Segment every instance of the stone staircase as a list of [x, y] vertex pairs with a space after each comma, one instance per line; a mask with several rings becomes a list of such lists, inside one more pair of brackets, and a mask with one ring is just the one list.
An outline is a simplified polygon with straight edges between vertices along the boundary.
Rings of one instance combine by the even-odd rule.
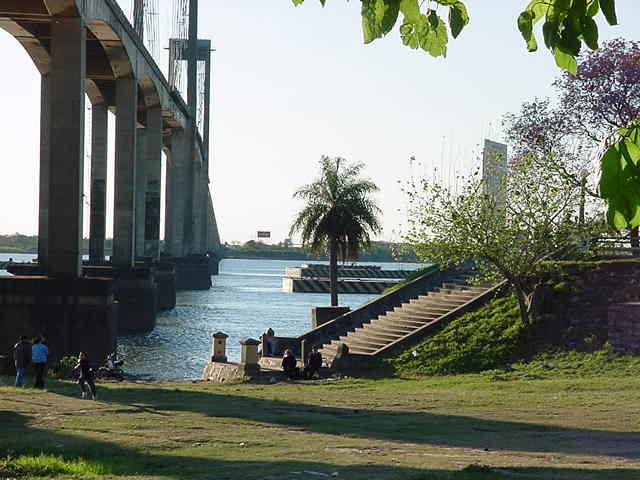
[[441, 286], [416, 297], [358, 327], [323, 346], [320, 351], [327, 366], [334, 360], [339, 343], [347, 344], [350, 353], [373, 356], [380, 354], [394, 343], [413, 335], [422, 329], [440, 322], [448, 314], [481, 296], [490, 290], [493, 286], [485, 286], [469, 285], [465, 276], [444, 282]]

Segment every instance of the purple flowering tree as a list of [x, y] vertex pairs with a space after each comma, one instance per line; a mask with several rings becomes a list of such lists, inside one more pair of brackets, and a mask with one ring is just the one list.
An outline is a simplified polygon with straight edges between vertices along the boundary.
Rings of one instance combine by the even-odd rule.
[[632, 121], [640, 116], [640, 42], [616, 39], [604, 44], [601, 49], [589, 52], [583, 55], [576, 76], [566, 73], [553, 84], [559, 89], [561, 113], [568, 119], [575, 132], [595, 143], [599, 144], [614, 132], [629, 125]]

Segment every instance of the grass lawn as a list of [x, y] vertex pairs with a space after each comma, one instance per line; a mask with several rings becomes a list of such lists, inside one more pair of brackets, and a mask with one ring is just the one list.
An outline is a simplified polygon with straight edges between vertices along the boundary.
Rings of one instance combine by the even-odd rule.
[[517, 370], [511, 372], [410, 379], [351, 379], [268, 385], [189, 383], [128, 383], [99, 385], [99, 401], [80, 400], [76, 384], [50, 381], [47, 392], [13, 388], [9, 377], [0, 377], [0, 458], [0, 478], [84, 478], [94, 476], [109, 478], [296, 479], [316, 479], [325, 474], [344, 479], [446, 479], [465, 480], [488, 479], [640, 479], [640, 375], [632, 375], [623, 363], [617, 362], [605, 373], [573, 370], [571, 365], [558, 368], [537, 365], [535, 371]]

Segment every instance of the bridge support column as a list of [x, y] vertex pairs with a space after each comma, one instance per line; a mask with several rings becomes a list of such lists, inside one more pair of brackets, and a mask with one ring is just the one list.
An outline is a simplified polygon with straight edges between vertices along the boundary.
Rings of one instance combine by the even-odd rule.
[[38, 261], [41, 269], [46, 271], [48, 258], [49, 218], [49, 198], [50, 164], [51, 160], [50, 155], [51, 102], [50, 81], [48, 74], [41, 77], [41, 101], [40, 124], [40, 160], [39, 183], [39, 212], [38, 235]]
[[105, 259], [104, 247], [105, 243], [106, 219], [106, 189], [107, 167], [108, 110], [105, 103], [92, 105], [91, 163], [90, 208], [90, 224], [89, 259], [91, 264], [102, 264]]
[[144, 257], [145, 235], [145, 205], [146, 187], [147, 167], [146, 156], [147, 128], [138, 128], [136, 134], [136, 165], [135, 208], [135, 258]]
[[114, 213], [114, 230], [112, 264], [117, 267], [128, 269], [133, 267], [134, 254], [135, 208], [136, 139], [137, 107], [137, 82], [135, 78], [121, 78], [116, 80], [116, 115], [115, 166]]
[[187, 161], [187, 155], [189, 151], [186, 141], [186, 133], [182, 130], [174, 130], [172, 135], [171, 146], [171, 159], [166, 171], [167, 175], [166, 217], [165, 222], [165, 248], [168, 254], [174, 257], [181, 257], [184, 253], [184, 230], [186, 203], [185, 201], [186, 179], [185, 164]]
[[160, 240], [161, 190], [162, 134], [162, 112], [160, 106], [151, 108], [147, 111], [146, 154], [145, 152], [146, 176], [145, 215], [144, 222], [145, 227], [144, 240], [144, 255], [155, 260], [159, 259], [160, 251]]
[[82, 18], [55, 18], [51, 23], [51, 70], [49, 75], [50, 109], [51, 119], [49, 133], [51, 167], [49, 171], [48, 257], [47, 264], [47, 273], [53, 276], [63, 276], [78, 277], [80, 273], [80, 251], [82, 231], [82, 213], [84, 138], [86, 32]]

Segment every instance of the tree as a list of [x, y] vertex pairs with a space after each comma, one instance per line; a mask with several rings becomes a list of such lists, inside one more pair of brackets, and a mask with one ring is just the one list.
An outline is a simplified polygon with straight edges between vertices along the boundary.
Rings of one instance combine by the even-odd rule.
[[321, 254], [328, 251], [330, 262], [330, 286], [332, 306], [338, 306], [337, 287], [337, 258], [344, 260], [357, 260], [359, 248], [370, 245], [370, 236], [381, 231], [379, 217], [381, 210], [370, 195], [379, 190], [373, 182], [359, 178], [364, 165], [360, 163], [348, 164], [345, 159], [339, 157], [333, 158], [323, 156], [320, 161], [320, 176], [311, 183], [304, 186], [295, 192], [294, 197], [304, 200], [307, 204], [297, 213], [291, 228], [290, 235], [300, 232], [302, 244], [316, 254]]
[[616, 39], [606, 43], [598, 50], [586, 53], [580, 57], [580, 64], [576, 76], [566, 73], [554, 82], [560, 93], [559, 114], [566, 118], [574, 132], [598, 145], [606, 138], [619, 129], [627, 126], [640, 115], [640, 42]]
[[510, 166], [497, 186], [493, 187], [484, 184], [477, 173], [464, 181], [461, 190], [455, 191], [424, 179], [409, 187], [409, 230], [405, 240], [414, 246], [422, 262], [438, 262], [442, 267], [474, 259], [485, 274], [494, 273], [507, 280], [516, 294], [523, 323], [528, 326], [531, 301], [534, 289], [530, 281], [542, 260], [557, 249], [568, 244], [578, 226], [570, 219], [579, 200], [579, 191], [573, 183], [534, 162], [530, 156], [526, 156]]
[[[528, 154], [555, 158], [553, 166], [559, 174], [572, 176], [576, 182], [585, 182], [583, 172], [587, 171], [590, 157], [597, 154], [601, 161], [601, 171], [598, 189], [584, 187], [586, 191], [607, 201], [609, 224], [618, 229], [633, 229], [640, 221], [640, 184], [638, 162], [640, 158], [640, 145], [633, 121], [640, 116], [640, 42], [617, 39], [604, 44], [601, 49], [582, 55], [580, 65], [576, 75], [566, 73], [553, 83], [560, 93], [558, 105], [554, 106], [547, 100], [536, 100], [524, 103], [519, 113], [506, 115], [504, 121], [508, 142], [517, 155]], [[612, 145], [606, 155], [602, 158], [602, 145]]]
[[[361, 0], [362, 27], [365, 44], [388, 34], [398, 22], [399, 14], [403, 14], [399, 30], [403, 44], [415, 49], [420, 48], [435, 57], [446, 56], [450, 31], [452, 37], [456, 38], [471, 20], [465, 2], [458, 0]], [[595, 19], [601, 13], [610, 25], [617, 25], [617, 18], [615, 0], [527, 0], [527, 6], [517, 19], [517, 25], [525, 41], [529, 51], [537, 51], [538, 45], [534, 31], [535, 25], [544, 19], [543, 32], [545, 46], [551, 51], [559, 67], [574, 73], [577, 68], [577, 60], [583, 44], [592, 49], [597, 49], [599, 33]], [[305, 0], [292, 0], [294, 5], [301, 5]], [[499, 2], [491, 2], [496, 9]], [[319, 0], [322, 5], [326, 5], [326, 0]], [[447, 15], [440, 15], [444, 11]]]

